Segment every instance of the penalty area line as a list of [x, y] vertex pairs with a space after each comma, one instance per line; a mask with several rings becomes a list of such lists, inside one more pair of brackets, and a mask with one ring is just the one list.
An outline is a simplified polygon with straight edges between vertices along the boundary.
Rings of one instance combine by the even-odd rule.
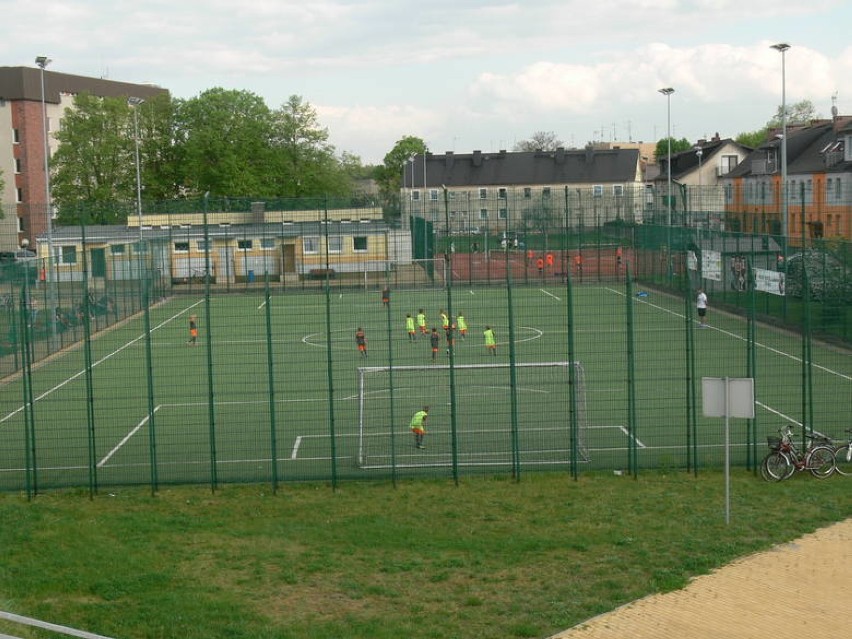
[[555, 295], [544, 289], [539, 289], [542, 293], [551, 297], [558, 301], [561, 301], [561, 298]]

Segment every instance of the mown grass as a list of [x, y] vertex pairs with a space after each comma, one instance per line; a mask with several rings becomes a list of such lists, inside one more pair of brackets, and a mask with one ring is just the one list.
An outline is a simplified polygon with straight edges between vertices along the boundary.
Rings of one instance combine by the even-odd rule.
[[[563, 474], [526, 474], [519, 483], [504, 478], [464, 480], [459, 487], [447, 482], [421, 481], [398, 484], [348, 483], [334, 491], [322, 484], [286, 485], [273, 496], [266, 485], [224, 486], [214, 494], [199, 487], [168, 487], [154, 496], [142, 488], [103, 492], [91, 502], [83, 492], [51, 492], [29, 503], [16, 494], [0, 494], [0, 609], [119, 638], [277, 638], [509, 638], [544, 637], [648, 593], [671, 590], [733, 559], [852, 516], [851, 482], [839, 476], [821, 482], [799, 475], [784, 484], [768, 484], [739, 469], [732, 479], [732, 523], [724, 525], [724, 477], [712, 471], [696, 477], [682, 473], [646, 472], [638, 479], [588, 473], [575, 482]], [[0, 631], [24, 637], [48, 637], [22, 626], [0, 623]]]

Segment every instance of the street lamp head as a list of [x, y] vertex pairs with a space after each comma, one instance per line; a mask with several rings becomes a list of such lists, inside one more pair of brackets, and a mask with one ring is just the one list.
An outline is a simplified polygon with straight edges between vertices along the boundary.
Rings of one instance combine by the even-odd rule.
[[129, 96], [127, 100], [128, 105], [133, 106], [138, 106], [145, 102], [145, 100], [144, 99], [139, 97]]
[[791, 45], [790, 45], [786, 43], [780, 43], [772, 45], [771, 44], [771, 49], [772, 48], [782, 53], [782, 54], [789, 49]]
[[43, 70], [53, 61], [45, 56], [39, 56], [35, 58], [35, 63]]
[[658, 90], [661, 94], [668, 96], [675, 92], [674, 88], [669, 87], [665, 87]]

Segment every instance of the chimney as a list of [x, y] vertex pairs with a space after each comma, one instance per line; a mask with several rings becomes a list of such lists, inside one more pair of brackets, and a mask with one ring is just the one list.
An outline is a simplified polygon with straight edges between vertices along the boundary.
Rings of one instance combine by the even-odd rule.
[[473, 150], [472, 163], [474, 167], [480, 167], [482, 164], [482, 154], [481, 150]]
[[452, 170], [454, 165], [454, 153], [451, 151], [447, 151], [445, 155], [445, 165], [448, 170]]

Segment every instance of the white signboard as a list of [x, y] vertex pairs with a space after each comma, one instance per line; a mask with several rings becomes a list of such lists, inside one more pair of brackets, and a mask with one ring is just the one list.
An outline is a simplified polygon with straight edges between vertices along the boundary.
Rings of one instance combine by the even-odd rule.
[[722, 281], [721, 255], [720, 251], [702, 250], [702, 278], [718, 281]]
[[753, 378], [722, 378], [702, 377], [703, 405], [703, 414], [708, 417], [725, 417], [754, 418], [754, 401]]
[[757, 291], [761, 291], [781, 296], [785, 295], [785, 273], [772, 270], [754, 268], [755, 278], [755, 287]]

